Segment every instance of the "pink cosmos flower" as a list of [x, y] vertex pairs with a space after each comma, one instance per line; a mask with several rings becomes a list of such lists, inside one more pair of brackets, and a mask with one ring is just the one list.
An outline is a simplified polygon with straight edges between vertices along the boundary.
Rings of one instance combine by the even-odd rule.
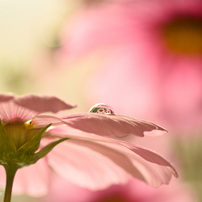
[[[14, 183], [14, 193], [24, 193], [37, 196], [45, 194], [51, 183], [51, 173], [55, 172], [62, 176], [73, 183], [93, 190], [102, 189], [114, 184], [122, 184], [134, 177], [147, 183], [152, 186], [157, 186], [169, 183], [172, 175], [177, 176], [177, 173], [170, 163], [154, 152], [140, 148], [119, 139], [130, 134], [142, 137], [147, 133], [157, 135], [166, 131], [164, 129], [152, 123], [120, 115], [115, 115], [112, 110], [102, 114], [95, 113], [101, 106], [98, 105], [91, 109], [91, 113], [85, 113], [71, 114], [62, 118], [55, 114], [43, 114], [46, 112], [56, 113], [62, 110], [74, 108], [74, 106], [68, 104], [56, 97], [48, 96], [39, 96], [31, 94], [19, 97], [1, 94], [0, 97], [0, 117], [4, 131], [11, 140], [15, 140], [16, 149], [22, 148], [17, 144], [23, 140], [29, 138], [33, 131], [44, 127], [51, 123], [52, 124], [43, 135], [40, 144], [40, 149], [45, 147], [49, 143], [64, 137], [69, 138], [66, 142], [62, 142], [43, 158], [38, 161], [34, 164], [20, 169], [17, 172]], [[5, 176], [1, 165], [0, 176], [1, 174], [0, 184], [5, 183]], [[108, 110], [104, 105], [104, 110]], [[113, 137], [118, 137], [118, 139], [113, 139]]]
[[201, 90], [202, 82], [201, 77], [202, 55], [202, 4], [200, 0], [153, 0], [151, 1], [129, 1], [120, 3], [110, 3], [88, 8], [74, 16], [62, 34], [62, 47], [58, 55], [63, 62], [73, 60], [83, 57], [99, 55], [99, 63], [96, 64], [97, 68], [91, 73], [91, 77], [87, 80], [86, 92], [90, 92], [92, 98], [92, 102], [99, 100], [111, 104], [120, 111], [130, 115], [134, 115], [157, 121], [164, 124], [168, 127], [182, 132], [200, 129], [202, 120], [202, 95]]

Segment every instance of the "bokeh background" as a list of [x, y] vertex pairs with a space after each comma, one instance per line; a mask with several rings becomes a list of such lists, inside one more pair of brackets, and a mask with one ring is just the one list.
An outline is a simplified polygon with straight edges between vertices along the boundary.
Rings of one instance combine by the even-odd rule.
[[12, 201], [47, 202], [144, 202], [148, 201], [161, 202], [179, 201], [186, 202], [197, 202], [202, 201], [202, 81], [202, 0], [82, 0], [0, 0], [0, 93], [6, 93], [10, 92], [19, 95], [30, 93], [34, 93], [58, 96], [72, 104], [78, 104], [77, 108], [71, 112], [88, 111], [95, 103], [105, 103], [111, 106], [117, 114], [123, 114], [151, 121], [163, 126], [170, 132], [164, 137], [148, 137], [141, 139], [131, 139], [134, 143], [158, 152], [171, 161], [179, 172], [179, 178], [172, 180], [171, 184], [155, 189], [135, 180], [124, 186], [113, 186], [108, 189], [95, 192], [70, 184], [58, 176], [52, 176], [52, 182], [49, 193], [45, 196], [36, 197], [24, 195], [15, 195]]

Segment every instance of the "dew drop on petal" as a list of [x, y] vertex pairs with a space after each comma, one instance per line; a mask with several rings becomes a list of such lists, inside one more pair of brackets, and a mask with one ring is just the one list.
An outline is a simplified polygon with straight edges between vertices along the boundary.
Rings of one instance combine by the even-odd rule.
[[103, 103], [98, 103], [100, 104], [96, 104], [92, 107], [91, 108], [89, 111], [90, 113], [94, 113], [105, 114], [113, 115], [115, 114], [112, 108], [111, 106], [110, 108], [110, 106]]

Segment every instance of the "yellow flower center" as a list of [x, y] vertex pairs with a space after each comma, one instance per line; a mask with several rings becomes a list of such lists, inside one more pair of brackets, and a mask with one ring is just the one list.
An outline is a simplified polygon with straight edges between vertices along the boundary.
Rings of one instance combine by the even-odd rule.
[[16, 149], [18, 149], [27, 142], [42, 129], [36, 128], [34, 128], [33, 125], [32, 121], [23, 122], [21, 119], [17, 118], [13, 119], [8, 122], [4, 122], [3, 124], [3, 128], [6, 134], [13, 142], [16, 147]]
[[169, 49], [177, 53], [187, 55], [195, 55], [202, 54], [202, 18], [197, 17], [193, 16], [183, 16], [185, 17], [180, 16], [182, 17], [177, 17], [171, 20], [162, 26], [163, 29], [160, 30], [162, 30], [163, 38], [165, 43], [168, 48]]

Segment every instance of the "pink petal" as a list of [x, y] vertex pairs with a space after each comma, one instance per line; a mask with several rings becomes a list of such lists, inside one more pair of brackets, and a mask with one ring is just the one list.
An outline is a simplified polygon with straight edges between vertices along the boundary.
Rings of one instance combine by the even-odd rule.
[[15, 103], [30, 110], [32, 110], [38, 113], [48, 112], [52, 112], [55, 113], [61, 110], [70, 109], [75, 107], [75, 106], [65, 103], [65, 102], [58, 98], [53, 96], [40, 96], [32, 94], [27, 95], [15, 98]]
[[119, 137], [123, 137], [130, 134], [138, 136], [144, 136], [145, 132], [149, 132], [153, 135], [157, 135], [161, 134], [166, 131], [165, 129], [153, 123], [129, 117], [120, 115], [109, 115], [105, 114], [89, 113], [82, 113], [78, 114], [70, 115], [63, 119], [65, 123], [66, 124], [71, 127], [86, 132], [92, 133], [103, 136], [114, 137], [114, 136]]
[[0, 187], [4, 189], [6, 184], [6, 175], [5, 170], [3, 166], [0, 166], [0, 178], [1, 176], [0, 180], [1, 178], [0, 183]]
[[38, 115], [36, 116], [33, 118], [32, 117], [32, 121], [36, 127], [41, 126], [46, 126], [50, 124], [55, 125], [59, 125], [63, 124], [64, 125], [63, 121], [61, 121], [63, 120], [55, 116], [51, 115]]
[[14, 99], [14, 96], [13, 96], [9, 94], [0, 94], [0, 103], [9, 101], [10, 100]]
[[[79, 130], [74, 130], [70, 131], [66, 128], [66, 136], [65, 133], [65, 127], [55, 128], [48, 132], [57, 132], [56, 136], [57, 135], [63, 137], [67, 137], [72, 138], [66, 142], [72, 141], [76, 144], [87, 147], [88, 149], [92, 149], [93, 152], [98, 152], [108, 158], [112, 161], [119, 167], [123, 169], [128, 173], [134, 177], [144, 181], [151, 185], [155, 187], [160, 185], [169, 183], [172, 175], [177, 176], [177, 174], [175, 170], [170, 163], [157, 154], [148, 150], [142, 149], [129, 144], [130, 143], [123, 142], [109, 138], [95, 135], [90, 133], [83, 133], [85, 132], [79, 134]], [[89, 159], [91, 156], [89, 153]], [[88, 164], [93, 165], [94, 164]]]
[[50, 169], [48, 166], [46, 159], [45, 157], [44, 159], [40, 159], [36, 164], [31, 165], [27, 167], [22, 168], [17, 171], [14, 182], [13, 193], [23, 194], [27, 193], [26, 194], [34, 196], [40, 196], [44, 195], [48, 192], [48, 188], [50, 184], [50, 172], [49, 174]]
[[[54, 148], [48, 156], [48, 161], [50, 165], [53, 169], [64, 177], [68, 180], [73, 183], [93, 190], [106, 188], [112, 184], [125, 183], [129, 178], [130, 180], [130, 175], [125, 172], [122, 168], [118, 166], [109, 158], [98, 151], [93, 150], [85, 146], [82, 141], [76, 140], [69, 140], [61, 144]], [[119, 160], [118, 156], [120, 155], [112, 151], [109, 155], [116, 157], [116, 160], [120, 162], [123, 160], [125, 160], [126, 165], [130, 165], [128, 169], [131, 169], [130, 164], [127, 160], [122, 157]], [[106, 151], [102, 148], [103, 152]]]
[[[177, 174], [175, 170], [169, 162], [168, 162], [163, 158], [157, 154], [148, 150], [142, 148], [134, 147], [136, 146], [130, 147], [121, 147], [121, 146], [117, 144], [118, 145], [107, 143], [102, 143], [98, 143], [107, 146], [114, 149], [117, 152], [122, 153], [133, 165], [135, 169], [131, 172], [129, 173], [132, 175], [136, 178], [141, 179], [139, 178], [138, 178], [136, 173], [140, 172], [143, 178], [143, 181], [147, 182], [150, 185], [154, 187], [158, 187], [162, 184], [168, 184], [170, 181], [173, 174], [177, 178]], [[128, 144], [126, 143], [125, 142], [124, 146]]]
[[29, 110], [17, 105], [11, 100], [12, 101], [5, 102], [0, 104], [0, 119], [4, 121], [12, 121], [12, 119], [18, 118], [24, 121], [26, 121], [30, 119], [37, 114], [36, 113], [36, 112]]
[[[154, 152], [144, 149], [145, 148], [136, 147], [125, 142], [123, 142], [117, 141], [127, 147], [129, 149], [134, 152], [142, 158], [137, 158], [133, 159], [133, 157], [131, 154], [131, 159], [140, 169], [144, 174], [144, 176], [147, 182], [152, 186], [156, 187], [161, 185], [162, 184], [168, 184], [170, 181], [173, 174], [176, 177], [178, 177], [178, 175], [176, 171], [172, 165], [166, 160], [159, 155]], [[152, 164], [149, 163], [151, 162]]]
[[[48, 190], [50, 183], [50, 172], [49, 174], [50, 169], [48, 166], [46, 159], [45, 158], [40, 160], [35, 164], [31, 165], [27, 167], [22, 168], [17, 171], [14, 181], [13, 188], [13, 194], [26, 194], [31, 195], [36, 197], [44, 195], [48, 192]], [[1, 178], [0, 183], [1, 188], [5, 189], [5, 185], [6, 179], [5, 172], [3, 166], [0, 166], [0, 174]]]
[[[89, 199], [89, 195], [93, 193], [89, 189], [76, 186], [60, 176], [59, 177], [56, 173], [54, 176], [53, 174], [53, 180], [54, 182], [49, 190], [48, 194], [47, 195], [43, 200], [43, 202], [94, 202], [87, 199]], [[67, 191], [68, 189], [68, 193]]]

